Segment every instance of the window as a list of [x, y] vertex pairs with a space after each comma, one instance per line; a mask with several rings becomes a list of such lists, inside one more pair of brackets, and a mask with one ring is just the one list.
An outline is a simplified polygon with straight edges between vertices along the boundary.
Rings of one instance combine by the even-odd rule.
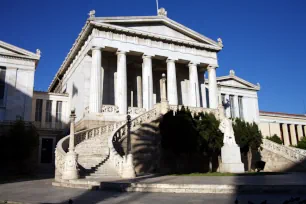
[[56, 117], [55, 122], [61, 122], [62, 120], [61, 115], [62, 117], [62, 101], [57, 101], [56, 110]]
[[45, 122], [50, 123], [52, 122], [52, 102], [51, 100], [47, 100], [46, 103], [46, 115]]
[[244, 118], [243, 115], [243, 97], [242, 96], [238, 96], [238, 100], [239, 114], [240, 118], [243, 119]]
[[225, 94], [221, 94], [222, 105], [224, 106], [225, 102], [226, 104]]
[[230, 102], [230, 114], [231, 118], [235, 118], [235, 114], [234, 103], [234, 96], [232, 95], [229, 96]]
[[5, 96], [5, 80], [6, 68], [4, 67], [0, 67], [0, 106], [4, 106], [5, 104], [5, 100], [4, 102]]
[[40, 122], [42, 121], [42, 110], [43, 100], [41, 99], [36, 99], [36, 103], [35, 114], [35, 121]]

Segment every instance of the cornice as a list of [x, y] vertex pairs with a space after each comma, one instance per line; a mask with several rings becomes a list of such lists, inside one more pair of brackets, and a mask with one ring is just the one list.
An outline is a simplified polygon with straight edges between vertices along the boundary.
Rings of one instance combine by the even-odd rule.
[[0, 54], [5, 55], [14, 56], [18, 56], [24, 58], [32, 59], [34, 60], [38, 60], [40, 59], [40, 55], [38, 54], [36, 54], [21, 48], [10, 44], [2, 41], [0, 41], [0, 46], [4, 47], [10, 50], [24, 54], [25, 55], [21, 55], [6, 53], [0, 53]]

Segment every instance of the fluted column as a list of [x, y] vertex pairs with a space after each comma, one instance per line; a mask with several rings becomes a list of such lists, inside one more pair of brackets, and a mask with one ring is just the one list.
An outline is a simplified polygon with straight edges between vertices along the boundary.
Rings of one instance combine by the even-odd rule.
[[285, 141], [283, 141], [285, 146], [289, 146], [290, 144], [289, 136], [288, 131], [288, 125], [286, 124], [282, 124], [283, 139]]
[[142, 75], [142, 79], [143, 87], [142, 85], [143, 91], [143, 108], [149, 110], [153, 108], [153, 82], [152, 63], [152, 57], [148, 55], [143, 55]]
[[292, 145], [297, 145], [296, 133], [295, 129], [295, 125], [293, 124], [291, 124], [290, 127], [290, 131], [291, 141]]
[[297, 125], [297, 129], [298, 141], [301, 141], [303, 137], [303, 132], [302, 125]]
[[188, 64], [189, 68], [189, 106], [194, 107], [200, 107], [200, 100], [199, 87], [198, 72], [197, 68], [197, 64], [191, 62], [191, 63]]
[[205, 72], [200, 72], [199, 75], [200, 91], [201, 106], [204, 108], [208, 107], [207, 106], [206, 95], [205, 80]]
[[89, 108], [90, 112], [94, 113], [98, 113], [101, 112], [102, 99], [101, 80], [101, 65], [102, 59], [101, 48], [99, 47], [93, 47], [92, 50], [92, 62], [91, 71], [90, 90], [90, 95]]
[[211, 66], [211, 65], [207, 67], [208, 72], [209, 88], [209, 108], [211, 108], [216, 109], [218, 106], [218, 98], [217, 89], [216, 72], [216, 66]]
[[116, 85], [116, 102], [119, 109], [119, 113], [122, 114], [127, 114], [127, 79], [126, 60], [126, 52], [122, 51], [117, 51], [117, 76]]
[[175, 60], [171, 59], [167, 59], [167, 92], [168, 100], [170, 105], [178, 105], [177, 84], [176, 71], [175, 63]]

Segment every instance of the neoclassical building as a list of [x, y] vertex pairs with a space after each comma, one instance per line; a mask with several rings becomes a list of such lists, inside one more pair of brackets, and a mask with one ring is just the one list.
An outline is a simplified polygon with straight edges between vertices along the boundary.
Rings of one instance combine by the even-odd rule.
[[[234, 118], [238, 117], [246, 121], [258, 123], [265, 137], [275, 133], [284, 141], [284, 145], [295, 144], [306, 135], [306, 120], [303, 116], [268, 113], [259, 111], [258, 100], [258, 93], [261, 85], [251, 83], [237, 76], [234, 70], [230, 70], [228, 75], [217, 77], [218, 61], [217, 53], [224, 47], [220, 38], [215, 41], [204, 36], [167, 17], [167, 13], [164, 9], [160, 9], [157, 16], [125, 17], [96, 17], [95, 12], [91, 11], [89, 17], [46, 92], [33, 90], [35, 69], [40, 58], [40, 51], [33, 53], [4, 42], [0, 41], [0, 125], [21, 118], [26, 121], [33, 122], [40, 132], [40, 143], [38, 161], [42, 166], [56, 163], [56, 172], [57, 178], [62, 178], [64, 170], [64, 159], [68, 152], [69, 136], [67, 136], [70, 111], [74, 108], [76, 116], [75, 121], [76, 127], [75, 141], [72, 149], [78, 154], [78, 164], [85, 169], [90, 169], [94, 167], [101, 170], [100, 174], [124, 175], [126, 157], [116, 147], [126, 140], [126, 116], [131, 114], [132, 130], [137, 131], [143, 123], [151, 123], [163, 113], [163, 109], [175, 111], [183, 106], [188, 107], [193, 114], [199, 112], [212, 112], [219, 118], [221, 104], [229, 104], [224, 113], [227, 117]], [[272, 152], [282, 154], [282, 147], [266, 142], [263, 146]], [[283, 156], [293, 162], [297, 162], [291, 157]], [[142, 168], [135, 166], [136, 172]], [[53, 154], [57, 143], [56, 155]], [[104, 165], [98, 165], [104, 160]]]

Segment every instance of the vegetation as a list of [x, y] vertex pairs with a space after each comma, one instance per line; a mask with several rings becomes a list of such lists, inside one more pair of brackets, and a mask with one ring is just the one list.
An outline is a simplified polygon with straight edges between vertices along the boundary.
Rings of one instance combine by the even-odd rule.
[[220, 153], [221, 148], [223, 145], [223, 135], [219, 129], [219, 125], [220, 123], [212, 113], [208, 114], [209, 113], [201, 113], [195, 117], [196, 125], [198, 133], [200, 137], [200, 141], [199, 145], [200, 151], [207, 154], [209, 158], [209, 171], [212, 172], [212, 163], [213, 157], [217, 158]]
[[275, 134], [274, 135], [270, 137], [267, 137], [265, 138], [279, 144], [283, 144], [282, 139], [281, 141], [280, 137]]
[[31, 165], [29, 161], [32, 157], [34, 152], [37, 148], [39, 139], [36, 129], [33, 125], [27, 125], [21, 120], [17, 120], [10, 128], [7, 134], [1, 137], [0, 138], [0, 146], [1, 144], [0, 153], [0, 159], [3, 164], [7, 167], [11, 167], [15, 172], [11, 172], [9, 173], [20, 174], [29, 173], [30, 169], [30, 165]]
[[306, 137], [303, 137], [302, 140], [299, 141], [296, 146], [297, 148], [304, 149], [306, 150]]
[[210, 172], [208, 173], [199, 173], [181, 174], [173, 174], [173, 176], [254, 176], [271, 175], [277, 175], [286, 174], [288, 173], [280, 172], [255, 172], [237, 173], [224, 173], [214, 172]]
[[238, 118], [236, 118], [234, 122], [233, 127], [237, 144], [240, 146], [241, 150], [242, 153], [247, 154], [248, 165], [248, 171], [252, 170], [251, 169], [252, 157], [252, 150], [258, 150], [258, 149], [262, 143], [262, 135], [256, 123], [249, 123], [242, 120]]
[[[192, 116], [189, 110], [184, 108], [174, 113], [171, 111], [164, 115], [160, 124], [162, 155], [163, 164], [169, 169], [168, 173], [178, 173], [207, 172], [207, 171], [212, 172], [217, 170], [218, 166], [218, 157], [220, 154], [223, 143], [223, 135], [219, 129], [219, 125], [220, 123], [213, 114], [201, 113], [193, 117]], [[258, 127], [255, 123], [248, 123], [236, 118], [233, 125], [237, 144], [240, 146], [242, 153], [247, 155], [248, 159], [248, 170], [251, 171], [252, 150], [258, 150], [258, 149], [262, 143], [262, 135]], [[200, 169], [199, 165], [204, 166], [208, 160], [207, 167]], [[195, 162], [199, 166], [194, 166]]]

